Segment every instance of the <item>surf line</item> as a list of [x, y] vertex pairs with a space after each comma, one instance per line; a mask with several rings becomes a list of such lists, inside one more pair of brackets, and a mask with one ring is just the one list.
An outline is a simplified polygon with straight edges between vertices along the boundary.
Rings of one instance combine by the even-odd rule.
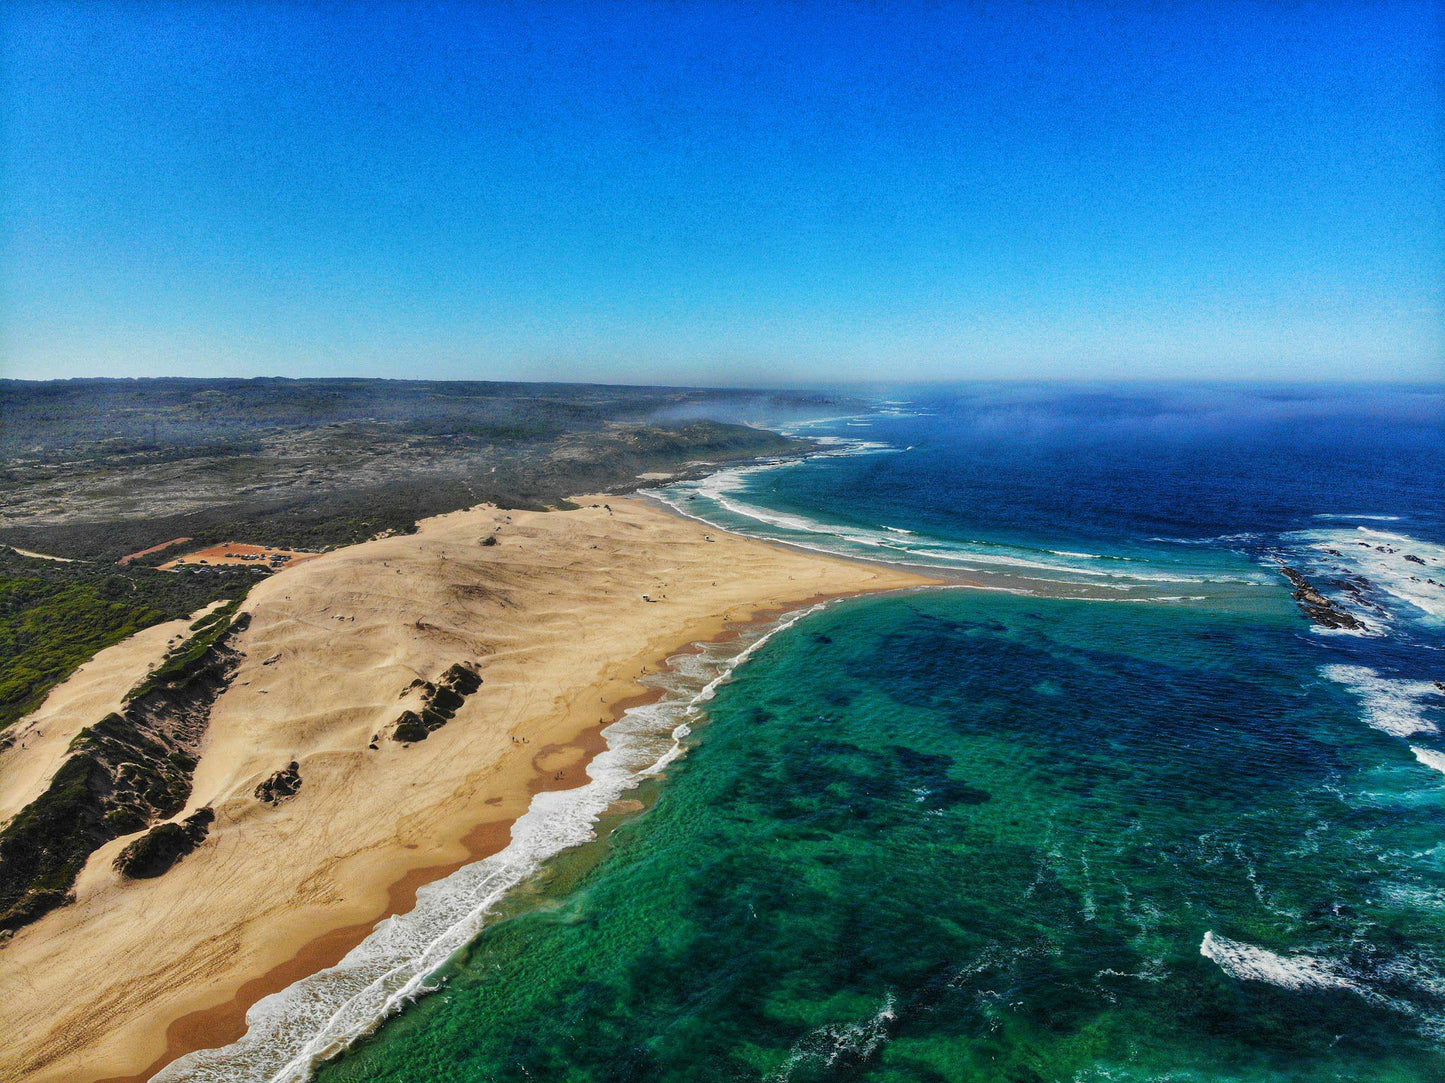
[[657, 702], [632, 707], [602, 732], [607, 747], [587, 765], [588, 783], [570, 790], [540, 791], [513, 825], [510, 843], [502, 850], [419, 889], [413, 910], [388, 918], [335, 966], [319, 971], [257, 1002], [247, 1013], [247, 1032], [231, 1045], [190, 1053], [171, 1063], [153, 1077], [153, 1083], [300, 1083], [319, 1066], [367, 1035], [402, 1007], [440, 986], [435, 977], [444, 964], [484, 929], [488, 915], [516, 888], [540, 872], [549, 859], [595, 839], [598, 820], [625, 793], [659, 774], [685, 754], [685, 740], [720, 687], [774, 636], [841, 599], [835, 599], [792, 610], [743, 635], [743, 649], [724, 655], [738, 641], [697, 643], [669, 658], [666, 670], [648, 681], [665, 693]]

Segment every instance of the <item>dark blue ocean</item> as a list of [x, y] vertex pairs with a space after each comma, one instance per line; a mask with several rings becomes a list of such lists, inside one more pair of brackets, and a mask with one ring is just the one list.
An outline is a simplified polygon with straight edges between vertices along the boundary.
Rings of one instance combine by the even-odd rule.
[[[736, 644], [679, 661], [663, 704], [608, 733], [619, 758], [593, 770], [600, 808], [629, 786], [646, 811], [601, 817], [595, 842], [568, 844], [465, 932], [424, 996], [319, 1073], [326, 1081], [1015, 1081], [1019, 1082], [1445, 1081], [1445, 452], [1442, 388], [967, 385], [876, 389], [839, 417], [754, 418], [822, 441], [817, 455], [721, 471], [653, 494], [686, 516], [792, 545], [933, 569], [952, 586], [846, 602], [784, 620], [742, 655]], [[502, 864], [454, 881], [449, 898], [472, 917]], [[1337, 616], [1322, 624], [1296, 602], [1288, 566]]]

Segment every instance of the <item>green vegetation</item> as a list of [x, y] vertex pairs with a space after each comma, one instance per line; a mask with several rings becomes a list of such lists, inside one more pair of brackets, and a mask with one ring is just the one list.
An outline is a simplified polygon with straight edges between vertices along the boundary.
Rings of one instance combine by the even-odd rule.
[[[313, 551], [414, 530], [419, 519], [487, 502], [524, 509], [563, 506], [576, 493], [628, 491], [650, 472], [698, 473], [757, 456], [797, 454], [814, 446], [744, 423], [841, 405], [818, 395], [607, 386], [356, 380], [163, 380], [0, 381], [0, 632], [0, 751], [8, 727], [41, 704], [47, 692], [100, 650], [158, 622], [182, 617], [223, 599], [126, 699], [124, 709], [82, 730], [46, 791], [0, 830], [0, 930], [17, 928], [64, 902], [87, 857], [101, 844], [173, 816], [185, 805], [210, 706], [235, 670], [229, 635], [244, 625], [238, 604], [266, 571], [249, 567], [206, 567], [163, 572], [157, 567], [185, 550], [234, 541]], [[419, 741], [447, 722], [482, 681], [460, 663], [423, 689], [423, 704], [399, 717], [392, 733], [400, 741]], [[127, 875], [158, 875], [177, 860], [197, 828], [165, 824], [128, 846], [122, 862]], [[295, 763], [257, 790], [263, 800], [284, 801], [301, 785]], [[191, 540], [119, 566], [118, 560], [183, 536]], [[10, 545], [69, 560], [28, 559]]]
[[194, 850], [204, 838], [215, 817], [213, 810], [207, 807], [200, 809], [180, 823], [171, 822], [160, 824], [126, 846], [112, 863], [115, 869], [129, 878], [153, 878], [163, 874], [185, 855]]
[[234, 617], [242, 599], [234, 598], [192, 624], [190, 637], [168, 653], [160, 665], [139, 685], [125, 696], [128, 702], [159, 688], [182, 686], [196, 674], [211, 648], [222, 636], [241, 628], [248, 622], [248, 616]]
[[254, 570], [176, 573], [31, 559], [0, 549], [0, 731], [38, 707], [49, 691], [96, 653], [157, 622], [185, 616], [218, 598], [240, 599], [261, 575]]
[[[636, 487], [640, 473], [801, 451], [811, 445], [738, 422], [842, 405], [815, 395], [719, 390], [461, 382], [333, 380], [90, 380], [45, 384], [0, 380], [0, 411], [8, 421], [0, 436], [0, 472], [7, 496], [0, 508], [0, 542], [55, 555], [110, 562], [176, 537], [191, 537], [194, 548], [233, 540], [308, 550], [348, 544], [385, 532], [408, 532], [419, 519], [483, 502], [527, 509], [559, 505], [575, 493]], [[139, 559], [153, 567], [175, 556], [172, 550]]]
[[0, 727], [7, 726], [39, 706], [48, 691], [97, 652], [164, 618], [164, 614], [153, 606], [106, 598], [94, 586], [57, 584], [37, 577], [0, 579]]
[[[159, 380], [0, 381], [0, 544], [68, 558], [70, 562], [30, 559], [0, 548], [0, 731], [39, 706], [47, 692], [96, 652], [157, 621], [183, 616], [218, 598], [239, 599], [264, 572], [248, 567], [155, 570], [184, 551], [235, 540], [307, 551], [351, 544], [385, 533], [410, 533], [420, 519], [484, 502], [519, 508], [564, 507], [571, 494], [632, 489], [650, 471], [703, 471], [717, 463], [800, 452], [811, 445], [737, 422], [837, 407], [837, 401], [811, 394], [609, 386], [365, 380]], [[183, 536], [192, 540], [119, 566], [120, 559]]]
[[[69, 754], [45, 790], [0, 831], [0, 931], [17, 929], [67, 901], [72, 884], [92, 852], [105, 843], [177, 813], [189, 797], [198, 748], [214, 700], [230, 681], [238, 656], [226, 641], [227, 634], [244, 626], [246, 615], [234, 617], [235, 601], [196, 623], [196, 632], [128, 697], [125, 708], [82, 730], [70, 745]], [[154, 868], [176, 840], [165, 831], [152, 842], [141, 844], [138, 868]], [[188, 822], [188, 830], [204, 835], [204, 829]]]
[[94, 794], [105, 785], [103, 766], [91, 755], [75, 755], [63, 762], [44, 795], [21, 811], [0, 835], [0, 930], [15, 929], [62, 905], [93, 846], [64, 846], [64, 840], [81, 837], [110, 838], [126, 830], [106, 821], [106, 812], [94, 799]]

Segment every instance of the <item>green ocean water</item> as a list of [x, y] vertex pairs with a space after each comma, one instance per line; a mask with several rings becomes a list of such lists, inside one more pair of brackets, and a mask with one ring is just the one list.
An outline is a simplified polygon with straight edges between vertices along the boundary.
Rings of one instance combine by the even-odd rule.
[[1281, 591], [1241, 612], [1163, 604], [1111, 604], [941, 591], [844, 602], [779, 634], [721, 688], [683, 758], [641, 792], [649, 806], [600, 840], [555, 860], [445, 971], [445, 983], [318, 1074], [323, 1083], [466, 1081], [821, 1080], [937, 1081], [1272, 1080], [1436, 1081], [1445, 1079], [1444, 785], [1401, 741], [1361, 723], [1358, 701], [1319, 673], [1322, 647]]

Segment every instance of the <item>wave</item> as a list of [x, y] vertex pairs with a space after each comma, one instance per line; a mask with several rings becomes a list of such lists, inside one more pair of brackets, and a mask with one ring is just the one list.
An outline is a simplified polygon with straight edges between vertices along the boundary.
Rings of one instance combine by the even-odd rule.
[[1345, 974], [1337, 964], [1302, 954], [1284, 956], [1257, 946], [1219, 936], [1207, 930], [1201, 943], [1200, 954], [1214, 962], [1236, 979], [1260, 981], [1288, 989], [1335, 989], [1363, 993], [1368, 991]]
[[1358, 521], [1387, 521], [1392, 522], [1401, 520], [1402, 516], [1397, 515], [1377, 514], [1319, 513], [1311, 516], [1316, 519], [1327, 520]]
[[[868, 418], [869, 414], [851, 414], [835, 416], [813, 418], [802, 420], [792, 421], [780, 424], [776, 427], [776, 431], [784, 435], [795, 436], [802, 430], [825, 424], [845, 423]], [[831, 438], [825, 437], [811, 437], [809, 438], [826, 440]]]
[[[861, 555], [878, 562], [917, 566], [943, 566], [959, 572], [986, 572], [1045, 573], [1032, 576], [1020, 573], [1017, 578], [1053, 584], [1085, 584], [1106, 589], [1125, 590], [1148, 584], [1193, 584], [1220, 583], [1256, 585], [1271, 581], [1264, 573], [1208, 574], [1143, 570], [1149, 563], [1141, 557], [1055, 549], [1039, 549], [982, 541], [957, 542], [889, 525], [867, 526], [830, 523], [799, 512], [765, 507], [744, 498], [751, 479], [769, 471], [796, 467], [816, 459], [900, 451], [887, 444], [837, 439], [841, 442], [805, 459], [773, 460], [720, 470], [704, 478], [642, 491], [690, 518], [726, 529], [725, 525], [697, 513], [689, 507], [695, 498], [734, 517], [762, 526], [767, 535], [809, 549], [830, 554]], [[800, 534], [819, 539], [814, 545], [799, 539]]]
[[1445, 775], [1445, 753], [1412, 745], [1411, 750], [1418, 762], [1425, 766]]
[[1223, 546], [1229, 548], [1238, 548], [1259, 540], [1263, 535], [1257, 531], [1241, 531], [1202, 537], [1186, 537], [1151, 535], [1149, 540], [1160, 543], [1175, 545], [1200, 546]]
[[1317, 568], [1323, 568], [1343, 576], [1352, 589], [1345, 591], [1350, 596], [1337, 599], [1355, 611], [1374, 606], [1382, 616], [1421, 619], [1431, 623], [1445, 622], [1445, 546], [1395, 532], [1358, 525], [1352, 528], [1331, 528], [1300, 532], [1286, 537], [1304, 548], [1303, 556]]
[[1441, 696], [1441, 689], [1434, 682], [1386, 677], [1367, 666], [1336, 663], [1321, 667], [1322, 675], [1344, 686], [1361, 700], [1366, 722], [1374, 728], [1397, 737], [1404, 737], [1438, 732], [1437, 725], [1425, 717], [1426, 704], [1421, 701], [1426, 697]]
[[771, 1083], [788, 1083], [795, 1069], [803, 1065], [830, 1068], [841, 1062], [850, 1065], [868, 1059], [888, 1037], [888, 1026], [896, 1020], [895, 999], [891, 991], [873, 1016], [861, 1022], [829, 1025], [815, 1029], [794, 1045], [786, 1061], [768, 1078]]
[[550, 857], [595, 839], [598, 819], [627, 791], [663, 770], [684, 753], [683, 741], [720, 685], [773, 636], [823, 608], [822, 604], [792, 612], [743, 638], [745, 646], [704, 644], [700, 651], [674, 656], [666, 670], [643, 681], [665, 693], [659, 702], [632, 708], [603, 731], [607, 747], [587, 766], [588, 782], [571, 790], [540, 792], [514, 825], [507, 848], [420, 889], [413, 911], [381, 921], [370, 935], [338, 963], [257, 1002], [247, 1014], [247, 1033], [232, 1045], [182, 1056], [154, 1077], [155, 1083], [301, 1083], [318, 1064], [344, 1050], [403, 1006], [436, 987], [436, 973], [445, 962], [477, 936], [496, 907], [514, 888], [536, 875]]
[[1397, 1012], [1410, 1018], [1423, 1035], [1438, 1041], [1445, 1037], [1445, 1021], [1437, 1007], [1445, 995], [1445, 983], [1427, 960], [1408, 956], [1372, 963], [1367, 976], [1340, 963], [1305, 954], [1282, 955], [1251, 944], [1205, 933], [1199, 952], [1237, 980], [1260, 981], [1285, 989], [1303, 991], [1346, 991], [1374, 1004]]

